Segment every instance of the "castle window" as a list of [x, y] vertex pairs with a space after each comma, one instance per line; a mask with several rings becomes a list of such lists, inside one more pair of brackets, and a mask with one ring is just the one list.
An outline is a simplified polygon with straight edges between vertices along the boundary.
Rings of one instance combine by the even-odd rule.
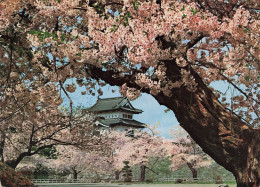
[[123, 113], [123, 118], [132, 119], [132, 115], [124, 114]]

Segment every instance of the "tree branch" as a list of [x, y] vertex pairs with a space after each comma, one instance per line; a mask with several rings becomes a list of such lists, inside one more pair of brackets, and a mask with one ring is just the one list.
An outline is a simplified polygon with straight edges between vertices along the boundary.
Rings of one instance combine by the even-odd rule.
[[63, 82], [59, 81], [60, 86], [63, 91], [69, 100], [70, 102], [70, 121], [72, 119], [73, 105], [72, 99], [71, 98], [67, 92], [64, 88], [62, 83]]
[[204, 35], [203, 34], [199, 34], [198, 37], [197, 37], [193, 40], [190, 41], [186, 46], [186, 51], [191, 48], [195, 46], [198, 42], [204, 38]]
[[160, 174], [156, 172], [152, 169], [146, 166], [145, 167], [154, 173], [158, 175]]
[[260, 104], [260, 102], [252, 97], [252, 96], [247, 95], [245, 92], [236, 85], [227, 77], [223, 74], [219, 72], [219, 76], [220, 75], [225, 78], [225, 80], [229, 83], [240, 92], [247, 98], [252, 100], [259, 104]]
[[0, 123], [8, 119], [13, 116], [13, 115], [19, 111], [31, 101], [32, 100], [29, 100], [21, 106], [16, 110], [10, 114], [10, 115], [6, 117], [1, 119], [0, 122]]

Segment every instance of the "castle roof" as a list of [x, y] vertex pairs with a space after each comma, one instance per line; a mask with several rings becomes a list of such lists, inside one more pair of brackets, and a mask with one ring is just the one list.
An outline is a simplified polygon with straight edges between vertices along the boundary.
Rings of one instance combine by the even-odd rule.
[[144, 112], [143, 111], [139, 109], [134, 108], [131, 104], [128, 98], [124, 97], [116, 97], [112, 98], [98, 99], [96, 104], [92, 106], [92, 107], [87, 110], [90, 112], [97, 113], [113, 111], [123, 111], [132, 113], [136, 114]]
[[104, 126], [111, 127], [119, 125], [127, 126], [137, 128], [144, 128], [145, 126], [144, 124], [133, 119], [128, 119], [116, 118], [104, 119], [100, 118], [102, 119], [97, 119], [97, 122], [100, 122], [95, 124], [97, 124], [106, 125]]

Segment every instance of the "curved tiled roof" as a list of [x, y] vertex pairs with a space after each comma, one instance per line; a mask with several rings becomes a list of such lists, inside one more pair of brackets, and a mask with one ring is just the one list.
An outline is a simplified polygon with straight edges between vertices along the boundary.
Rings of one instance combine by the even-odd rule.
[[113, 97], [115, 98], [98, 99], [97, 103], [87, 110], [90, 112], [98, 113], [99, 112], [109, 111], [120, 110], [127, 111], [133, 113], [142, 113], [143, 111], [139, 109], [134, 108], [131, 104], [127, 98], [123, 97]]
[[108, 119], [100, 119], [96, 120], [98, 121], [104, 125], [111, 127], [114, 126], [119, 125], [123, 125], [139, 128], [144, 128], [145, 126], [144, 124], [135, 120], [131, 119], [115, 118], [112, 118]]

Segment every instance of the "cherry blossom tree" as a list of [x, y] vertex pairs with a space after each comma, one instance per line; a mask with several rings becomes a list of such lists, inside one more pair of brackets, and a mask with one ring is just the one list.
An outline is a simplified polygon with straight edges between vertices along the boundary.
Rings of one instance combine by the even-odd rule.
[[79, 173], [86, 169], [88, 160], [87, 157], [87, 153], [86, 153], [75, 148], [76, 147], [69, 146], [63, 147], [65, 146], [57, 146], [57, 150], [59, 155], [58, 158], [59, 159], [51, 160], [53, 161], [48, 164], [49, 165], [56, 171], [60, 173], [64, 172], [68, 172], [72, 174], [74, 179], [77, 179]]
[[203, 167], [209, 166], [211, 163], [212, 162], [210, 157], [204, 153], [203, 152], [199, 146], [192, 140], [189, 138], [184, 138], [179, 141], [173, 143], [179, 147], [178, 152], [176, 152], [172, 155], [169, 157], [171, 157], [172, 165], [172, 169], [174, 170], [178, 169], [181, 165], [186, 164], [192, 173], [193, 178], [196, 179], [198, 178], [198, 174], [197, 169]]
[[109, 173], [113, 167], [111, 167], [111, 162], [109, 162], [109, 157], [105, 156], [100, 153], [94, 151], [92, 152], [85, 150], [80, 149], [74, 146], [64, 146], [59, 145], [57, 148], [58, 155], [59, 155], [57, 159], [52, 159], [47, 162], [46, 166], [54, 170], [59, 173], [64, 172], [68, 172], [72, 174], [73, 175], [73, 179], [77, 179], [79, 173], [86, 173], [86, 172], [94, 174], [95, 173], [99, 174], [100, 173]]
[[[198, 174], [197, 169], [203, 167], [205, 167], [211, 165], [212, 161], [212, 160], [208, 155], [203, 152], [199, 145], [195, 143], [193, 139], [181, 128], [178, 126], [172, 130], [170, 134], [173, 138], [173, 141], [170, 143], [173, 143], [173, 147], [175, 147], [175, 149], [171, 149], [170, 145], [168, 149], [168, 154], [172, 162], [172, 169], [175, 170], [177, 169], [184, 164], [186, 164], [192, 173], [192, 175], [194, 179], [198, 178]], [[177, 150], [176, 148], [177, 145]]]
[[71, 116], [58, 110], [54, 110], [50, 107], [41, 108], [37, 109], [28, 107], [32, 105], [27, 106], [23, 106], [22, 111], [16, 112], [15, 116], [10, 119], [5, 119], [2, 124], [1, 128], [2, 136], [1, 135], [2, 144], [1, 148], [2, 152], [2, 161], [5, 162], [10, 166], [14, 168], [27, 156], [31, 156], [37, 154], [41, 154], [45, 150], [51, 148], [56, 145], [72, 145], [85, 148], [90, 150], [95, 149], [101, 149], [102, 146], [100, 146], [101, 138], [93, 135], [92, 132], [94, 128], [91, 124], [91, 120], [84, 118], [81, 116]]
[[[260, 5], [258, 0], [234, 0], [230, 1], [190, 0], [178, 1], [156, 0], [115, 0], [111, 1], [101, 0], [28, 0], [5, 0], [0, 2], [0, 39], [1, 73], [1, 120], [16, 117], [16, 111], [21, 111], [27, 103], [39, 103], [37, 99], [30, 98], [31, 94], [38, 88], [48, 85], [71, 92], [76, 89], [75, 84], [64, 86], [65, 79], [75, 78], [80, 86], [86, 86], [88, 93], [93, 93], [96, 84], [107, 84], [121, 86], [121, 93], [132, 99], [137, 98], [141, 92], [150, 93], [161, 104], [166, 106], [174, 112], [180, 124], [201, 147], [208, 154], [218, 163], [234, 174], [238, 186], [258, 186], [260, 182], [259, 147], [260, 140], [259, 119], [259, 23], [259, 15]], [[222, 93], [209, 86], [216, 81], [228, 82], [230, 88], [237, 93], [227, 100]], [[2, 132], [1, 141], [6, 136]], [[48, 96], [43, 92], [44, 97]]]
[[140, 132], [136, 131], [134, 136], [129, 136], [124, 133], [114, 132], [110, 133], [110, 137], [114, 139], [112, 146], [114, 151], [113, 155], [113, 159], [114, 167], [119, 171], [125, 166], [123, 162], [128, 161], [129, 166], [140, 165], [140, 181], [145, 181], [145, 176], [146, 168], [156, 173], [156, 172], [151, 169], [153, 168], [149, 168], [147, 164], [151, 158], [159, 158], [155, 162], [162, 158], [166, 156], [166, 149], [162, 146], [164, 142], [162, 138], [156, 136], [152, 136], [146, 132]]

